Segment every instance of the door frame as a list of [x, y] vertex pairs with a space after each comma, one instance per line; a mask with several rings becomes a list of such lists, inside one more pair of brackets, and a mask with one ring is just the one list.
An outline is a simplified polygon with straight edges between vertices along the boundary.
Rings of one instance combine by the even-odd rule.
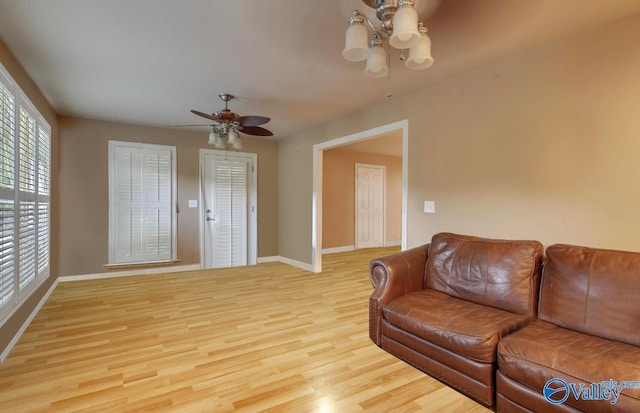
[[402, 156], [402, 200], [401, 249], [405, 250], [407, 246], [407, 213], [408, 191], [408, 151], [409, 123], [408, 119], [398, 121], [317, 144], [313, 145], [313, 185], [312, 208], [312, 243], [311, 247], [312, 257], [311, 271], [317, 273], [322, 271], [322, 193], [323, 158], [323, 151], [360, 141], [372, 139], [387, 133], [400, 130], [402, 134], [403, 145]]
[[205, 212], [203, 207], [204, 203], [204, 187], [205, 181], [204, 177], [205, 155], [222, 155], [230, 158], [234, 157], [239, 158], [250, 158], [251, 162], [250, 181], [248, 193], [249, 198], [248, 203], [249, 206], [247, 224], [248, 222], [248, 232], [247, 261], [248, 265], [255, 265], [257, 262], [257, 217], [258, 213], [257, 190], [257, 179], [258, 161], [256, 153], [252, 153], [201, 148], [199, 151], [199, 202], [198, 206], [199, 234], [199, 244], [200, 268], [204, 270], [204, 258]]
[[386, 169], [386, 165], [377, 165], [373, 164], [355, 163], [355, 174], [356, 174], [354, 182], [355, 193], [354, 194], [355, 200], [354, 204], [355, 208], [354, 215], [354, 248], [359, 250], [358, 235], [358, 184], [358, 168], [360, 167], [373, 168], [382, 170], [383, 175], [382, 188], [382, 209], [383, 207], [382, 216], [382, 243], [381, 247], [385, 246], [386, 240], [386, 180], [387, 176]]

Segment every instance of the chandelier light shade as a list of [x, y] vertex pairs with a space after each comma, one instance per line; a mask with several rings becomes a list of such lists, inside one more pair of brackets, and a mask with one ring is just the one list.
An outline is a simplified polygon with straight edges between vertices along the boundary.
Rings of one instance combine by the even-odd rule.
[[235, 129], [231, 128], [229, 131], [228, 136], [227, 145], [232, 148], [235, 149], [242, 149], [242, 145], [237, 131]]
[[[405, 61], [405, 66], [410, 69], [419, 70], [426, 69], [434, 63], [434, 59], [431, 54], [431, 40], [427, 34], [427, 29], [419, 19], [418, 13], [415, 8], [416, 0], [361, 0], [365, 5], [375, 11], [375, 18], [365, 10], [365, 15], [356, 9], [349, 19], [349, 25], [345, 34], [345, 46], [342, 52], [343, 58], [350, 62], [357, 62], [367, 60], [364, 72], [366, 76], [377, 78], [387, 76], [389, 72], [388, 56], [391, 56], [389, 47], [404, 50], [408, 49], [408, 55], [402, 54], [400, 59]], [[420, 5], [432, 5], [431, 12], [439, 5], [440, 0], [418, 0], [427, 2]], [[380, 20], [377, 24], [371, 21], [369, 17]], [[387, 47], [384, 42], [389, 42]]]
[[217, 142], [219, 137], [218, 136], [214, 129], [212, 128], [209, 135], [208, 144], [211, 145], [216, 145]]
[[216, 137], [213, 143], [214, 147], [217, 149], [227, 149], [227, 144], [225, 138], [221, 136], [218, 134], [216, 134]]
[[368, 32], [364, 25], [364, 17], [358, 11], [354, 11], [353, 15], [349, 20], [349, 26], [345, 34], [345, 47], [342, 52], [342, 55], [345, 60], [352, 62], [357, 62], [365, 60], [369, 55]]
[[418, 16], [416, 11], [414, 8], [414, 1], [410, 0], [401, 0], [399, 4], [398, 10], [394, 16], [392, 21], [393, 25], [393, 30], [389, 40], [390, 45], [397, 49], [407, 49], [416, 45], [420, 40], [421, 35], [418, 30]]
[[420, 39], [418, 43], [409, 49], [409, 56], [405, 63], [405, 66], [410, 69], [416, 70], [420, 70], [428, 68], [433, 64], [434, 60], [431, 54], [431, 41], [427, 34], [427, 29], [421, 22], [419, 25]]
[[366, 67], [364, 72], [367, 77], [378, 78], [386, 76], [388, 73], [387, 56], [382, 44], [382, 40], [375, 34], [370, 43], [370, 53], [367, 59]]

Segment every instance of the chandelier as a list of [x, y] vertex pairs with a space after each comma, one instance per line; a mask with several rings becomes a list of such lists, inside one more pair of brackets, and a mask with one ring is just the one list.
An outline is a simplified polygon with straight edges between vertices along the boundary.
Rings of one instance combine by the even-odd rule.
[[212, 145], [217, 149], [235, 149], [239, 150], [243, 149], [242, 144], [237, 129], [227, 121], [218, 125], [212, 125], [209, 135], [208, 144]]
[[[408, 56], [400, 56], [408, 69], [421, 70], [429, 67], [433, 64], [434, 59], [431, 54], [431, 41], [427, 34], [427, 29], [419, 19], [414, 0], [361, 0], [368, 6], [374, 9], [379, 23], [375, 24], [366, 16], [358, 10], [353, 11], [345, 36], [345, 47], [342, 52], [343, 59], [353, 62], [366, 61], [365, 75], [375, 78], [387, 76], [389, 71], [387, 56], [390, 50], [385, 51], [384, 42], [396, 49], [409, 49]], [[369, 35], [369, 28], [373, 33]]]

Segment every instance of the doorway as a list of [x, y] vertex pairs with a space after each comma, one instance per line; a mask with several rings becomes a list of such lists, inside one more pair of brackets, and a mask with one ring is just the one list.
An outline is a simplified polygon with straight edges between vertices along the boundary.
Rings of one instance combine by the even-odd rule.
[[402, 195], [401, 218], [401, 250], [407, 249], [407, 219], [408, 179], [408, 121], [406, 119], [339, 138], [313, 145], [313, 187], [312, 210], [312, 262], [310, 270], [317, 273], [322, 271], [322, 195], [323, 173], [323, 152], [328, 149], [335, 148], [357, 142], [364, 141], [395, 131], [400, 131], [402, 135]]
[[201, 269], [230, 267], [255, 264], [257, 260], [257, 190], [256, 186], [257, 154], [200, 149], [200, 156], [200, 255]]

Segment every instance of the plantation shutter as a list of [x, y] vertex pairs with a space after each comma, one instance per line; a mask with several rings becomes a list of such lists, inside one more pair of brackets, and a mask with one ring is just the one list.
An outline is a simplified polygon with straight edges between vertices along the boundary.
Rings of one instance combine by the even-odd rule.
[[16, 296], [15, 287], [15, 208], [14, 204], [15, 190], [15, 147], [14, 143], [15, 129], [15, 100], [9, 91], [0, 82], [0, 309], [11, 301], [15, 301]]
[[15, 259], [14, 242], [15, 244], [14, 204], [13, 200], [0, 200], [0, 308], [16, 297], [15, 286]]
[[117, 147], [116, 152], [116, 179], [117, 187], [115, 191], [117, 195], [116, 208], [116, 256], [115, 263], [132, 262], [142, 259], [142, 226], [140, 222], [142, 218], [142, 179], [141, 151]]
[[166, 260], [171, 258], [171, 171], [171, 154], [167, 151], [148, 151], [145, 155], [144, 189], [145, 203], [145, 224], [144, 235], [146, 237], [145, 248], [147, 256], [154, 256]]
[[48, 132], [39, 127], [37, 148], [38, 168], [38, 209], [37, 213], [38, 249], [37, 253], [38, 275], [40, 277], [49, 275], [50, 225], [50, 163], [51, 153], [50, 136]]
[[[0, 176], [0, 189], [4, 190], [13, 191], [14, 187], [15, 171], [15, 148], [14, 144], [15, 128], [15, 102], [13, 97], [5, 87], [0, 82]], [[11, 199], [13, 199], [13, 193], [11, 193]], [[3, 194], [1, 195], [3, 198], [7, 195]]]
[[111, 230], [113, 240], [110, 244], [111, 250], [110, 255], [112, 264], [155, 262], [172, 260], [174, 252], [173, 215], [173, 195], [174, 149], [162, 149], [155, 145], [134, 145], [122, 143], [113, 143], [112, 177], [110, 213], [112, 217]]
[[49, 274], [50, 168], [51, 151], [49, 126], [0, 64], [0, 324], [4, 323], [8, 314], [24, 301]]
[[246, 265], [247, 251], [247, 224], [248, 172], [249, 164], [245, 161], [216, 160], [214, 183], [216, 216], [218, 217], [215, 235], [215, 252], [216, 266], [222, 267]]
[[25, 289], [36, 277], [36, 175], [36, 120], [21, 106], [19, 112], [19, 189], [20, 193], [19, 208], [19, 255], [18, 268], [19, 290]]
[[31, 281], [35, 280], [36, 272], [36, 256], [35, 252], [36, 234], [36, 229], [35, 218], [36, 214], [34, 202], [21, 202], [19, 204], [19, 213], [20, 215], [19, 222], [19, 289], [21, 290], [28, 286]]

